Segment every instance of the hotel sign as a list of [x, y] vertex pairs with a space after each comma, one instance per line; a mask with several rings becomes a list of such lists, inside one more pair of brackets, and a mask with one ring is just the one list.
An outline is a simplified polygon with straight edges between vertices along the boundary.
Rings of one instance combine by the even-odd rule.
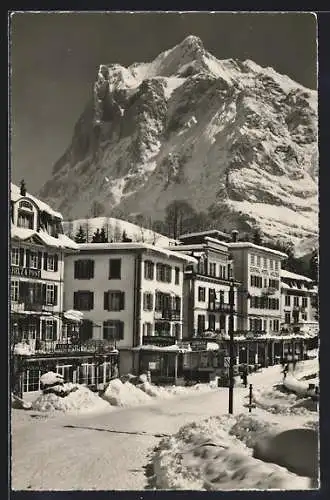
[[11, 275], [15, 276], [32, 278], [39, 279], [41, 278], [41, 270], [39, 269], [33, 269], [21, 267], [13, 266], [11, 266]]

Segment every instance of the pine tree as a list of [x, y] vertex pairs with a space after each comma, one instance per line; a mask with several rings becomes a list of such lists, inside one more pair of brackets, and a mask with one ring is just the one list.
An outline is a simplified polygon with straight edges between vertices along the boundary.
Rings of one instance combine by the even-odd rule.
[[124, 229], [122, 236], [122, 242], [132, 242], [132, 239], [127, 237], [126, 229], [125, 231]]
[[311, 279], [316, 283], [318, 283], [318, 253], [316, 249], [314, 249], [311, 256], [309, 264], [309, 271]]
[[92, 243], [100, 243], [101, 241], [100, 231], [98, 227], [95, 233], [94, 231], [94, 234], [92, 238]]
[[79, 229], [75, 237], [75, 242], [78, 243], [86, 243], [86, 235], [82, 227], [83, 226], [79, 226]]
[[109, 242], [108, 241], [107, 235], [106, 235], [104, 227], [103, 226], [100, 232], [100, 242], [105, 243]]
[[262, 245], [262, 240], [261, 233], [259, 229], [256, 229], [253, 235], [253, 243], [256, 245]]

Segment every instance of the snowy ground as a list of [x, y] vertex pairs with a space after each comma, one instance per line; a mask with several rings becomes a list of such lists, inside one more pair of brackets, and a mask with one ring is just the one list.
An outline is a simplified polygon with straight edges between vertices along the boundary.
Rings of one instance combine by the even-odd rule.
[[[155, 447], [169, 439], [183, 426], [192, 422], [197, 426], [207, 418], [225, 415], [228, 410], [228, 388], [211, 388], [204, 384], [190, 388], [171, 388], [159, 397], [151, 396], [141, 405], [130, 407], [124, 405], [113, 407], [103, 400], [108, 405], [107, 410], [99, 409], [83, 414], [73, 413], [12, 410], [12, 488], [16, 490], [142, 490], [148, 488], [164, 488], [164, 475], [154, 475], [157, 469]], [[277, 423], [287, 427], [298, 426], [317, 427], [317, 413], [291, 415], [273, 414], [260, 408], [253, 409], [250, 415], [246, 407], [248, 390], [238, 385], [234, 392], [234, 417], [243, 414], [267, 422], [268, 429]], [[250, 376], [249, 380], [256, 390], [262, 391], [281, 381], [281, 367], [275, 366]], [[226, 417], [222, 417], [219, 433], [230, 442], [235, 441], [235, 453], [243, 453], [245, 458], [251, 453], [240, 435], [233, 436], [226, 432]], [[306, 480], [291, 476], [286, 470], [282, 471], [275, 467], [275, 476], [282, 485], [291, 478], [290, 484], [306, 488]], [[202, 483], [195, 478], [190, 484], [190, 489], [212, 489], [212, 474], [208, 473], [208, 482]], [[270, 487], [269, 464], [262, 467], [261, 481]], [[179, 483], [169, 486], [175, 489], [185, 488], [180, 482], [185, 476], [178, 472], [176, 476]], [[233, 463], [228, 455], [222, 459], [219, 454], [217, 462]], [[220, 483], [214, 482], [215, 489], [226, 489]], [[145, 385], [146, 392], [136, 389], [146, 396], [150, 387]], [[245, 484], [243, 479], [236, 479], [244, 487], [251, 486]], [[167, 472], [170, 476], [174, 469], [168, 466]], [[171, 391], [177, 395], [168, 396]], [[225, 486], [230, 488], [233, 481]]]
[[[281, 466], [282, 462], [267, 463], [252, 456], [254, 447], [263, 440], [277, 435], [284, 430], [305, 428], [318, 431], [318, 405], [309, 398], [302, 398], [295, 394], [284, 392], [279, 377], [276, 384], [270, 382], [271, 375], [276, 373], [279, 367], [269, 368], [261, 379], [259, 374], [252, 375], [249, 382], [253, 384], [253, 397], [256, 407], [251, 414], [241, 413], [234, 416], [225, 415], [213, 417], [198, 423], [194, 422], [182, 427], [177, 434], [162, 440], [154, 456], [154, 486], [159, 489], [229, 490], [248, 489], [306, 489], [317, 486], [309, 478], [298, 475]], [[298, 384], [300, 378], [318, 372], [318, 359], [298, 363], [296, 372], [291, 376]], [[300, 463], [300, 453], [311, 453], [310, 443], [304, 442], [305, 450], [288, 443], [288, 449], [283, 452], [284, 456], [291, 454], [290, 459]]]

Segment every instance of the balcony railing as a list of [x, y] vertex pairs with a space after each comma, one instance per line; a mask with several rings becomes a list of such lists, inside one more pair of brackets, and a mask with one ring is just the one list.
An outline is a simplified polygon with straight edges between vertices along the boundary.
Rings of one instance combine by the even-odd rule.
[[31, 349], [31, 354], [54, 354], [85, 353], [106, 353], [114, 351], [115, 346], [113, 341], [92, 339], [85, 341], [80, 341], [73, 343], [64, 340], [42, 340], [38, 341], [34, 340], [27, 341]]
[[155, 310], [154, 316], [155, 320], [159, 320], [176, 321], [180, 321], [180, 311], [169, 309], [162, 309], [164, 310], [156, 311]]
[[43, 304], [39, 302], [24, 301], [14, 302], [12, 300], [11, 305], [11, 310], [14, 312], [22, 312], [26, 311], [41, 312], [53, 312], [54, 308], [54, 304]]
[[229, 313], [230, 311], [230, 305], [229, 303], [219, 302], [209, 302], [208, 305], [208, 311], [213, 312], [218, 312]]

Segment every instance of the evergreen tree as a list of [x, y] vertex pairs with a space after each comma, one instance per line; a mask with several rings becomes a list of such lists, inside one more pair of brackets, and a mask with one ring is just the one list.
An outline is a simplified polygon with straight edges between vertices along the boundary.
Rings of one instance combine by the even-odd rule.
[[101, 236], [99, 228], [98, 227], [95, 233], [94, 231], [94, 234], [92, 238], [92, 243], [100, 243], [101, 241]]
[[316, 283], [318, 283], [318, 251], [315, 249], [314, 249], [311, 256], [309, 263], [309, 273], [312, 280]]
[[108, 242], [108, 239], [106, 234], [105, 231], [104, 227], [103, 226], [100, 232], [100, 242], [104, 243]]
[[126, 229], [125, 231], [124, 229], [122, 236], [122, 242], [132, 242], [132, 239], [127, 237]]
[[86, 243], [86, 235], [82, 227], [83, 226], [79, 226], [79, 229], [75, 237], [75, 242], [78, 243]]
[[262, 245], [262, 238], [261, 233], [259, 229], [257, 229], [254, 231], [253, 238], [253, 243], [256, 245]]

